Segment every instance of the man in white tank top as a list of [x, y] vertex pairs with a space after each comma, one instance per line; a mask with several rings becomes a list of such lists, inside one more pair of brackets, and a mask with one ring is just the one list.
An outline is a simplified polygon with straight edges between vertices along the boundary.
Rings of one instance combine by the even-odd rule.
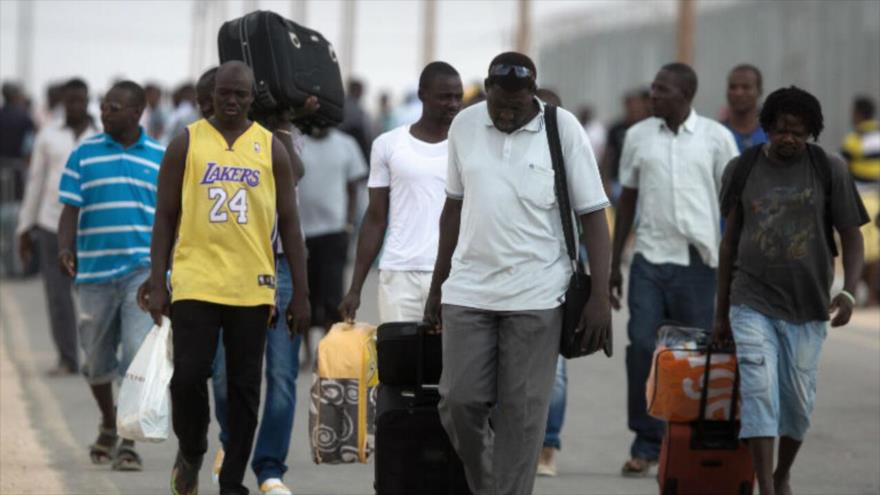
[[381, 322], [421, 320], [429, 290], [437, 251], [439, 218], [445, 201], [447, 158], [447, 135], [449, 126], [461, 107], [463, 91], [459, 75], [453, 67], [443, 62], [432, 62], [424, 68], [420, 77], [418, 94], [423, 104], [422, 116], [415, 124], [402, 126], [380, 135], [372, 144], [369, 181], [369, 203], [359, 236], [354, 270], [350, 287], [339, 308], [341, 316], [347, 320], [353, 320], [359, 307], [362, 287], [370, 268], [382, 249], [378, 295], [379, 314]]

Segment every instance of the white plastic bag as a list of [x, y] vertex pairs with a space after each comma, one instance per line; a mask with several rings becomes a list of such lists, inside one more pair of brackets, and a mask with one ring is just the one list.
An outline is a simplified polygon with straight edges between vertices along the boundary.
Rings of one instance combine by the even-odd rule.
[[168, 438], [170, 431], [170, 394], [169, 387], [173, 372], [171, 325], [169, 318], [163, 317], [161, 326], [154, 326], [146, 336], [124, 377], [119, 391], [117, 411], [117, 434], [123, 438], [141, 442], [161, 442]]

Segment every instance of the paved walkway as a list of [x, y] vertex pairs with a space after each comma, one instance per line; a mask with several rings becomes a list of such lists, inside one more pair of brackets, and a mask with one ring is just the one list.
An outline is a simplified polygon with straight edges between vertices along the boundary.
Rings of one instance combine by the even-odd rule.
[[[41, 286], [38, 280], [0, 281], [0, 417], [0, 494], [168, 494], [168, 478], [176, 447], [175, 440], [140, 447], [147, 468], [141, 473], [118, 473], [89, 464], [87, 448], [97, 434], [97, 411], [85, 382], [79, 377], [48, 379], [43, 372], [53, 364], [54, 354], [49, 336]], [[792, 476], [796, 494], [880, 494], [880, 311], [858, 313], [851, 327], [831, 330], [822, 356], [818, 400], [813, 426]], [[570, 361], [568, 410], [562, 435], [563, 449], [559, 456], [559, 477], [538, 479], [534, 493], [541, 495], [588, 494], [653, 494], [658, 490], [653, 479], [622, 479], [617, 473], [627, 454], [630, 436], [626, 428], [624, 356], [626, 343], [625, 314], [615, 314], [616, 355], [610, 360], [600, 356]], [[307, 440], [307, 391], [312, 375], [306, 371], [300, 375], [296, 418], [287, 479], [296, 494], [372, 494], [373, 465], [316, 466], [311, 462]], [[210, 482], [209, 462], [218, 445], [215, 425], [211, 425], [209, 456], [201, 475], [202, 494], [215, 494], [218, 488]], [[365, 290], [361, 318], [375, 322], [375, 280], [372, 276]], [[254, 491], [257, 483], [250, 472], [246, 481]]]

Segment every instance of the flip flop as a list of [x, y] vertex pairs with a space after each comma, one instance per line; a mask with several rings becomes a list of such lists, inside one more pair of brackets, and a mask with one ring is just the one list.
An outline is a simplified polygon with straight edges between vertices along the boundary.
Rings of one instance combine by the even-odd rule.
[[100, 465], [104, 465], [110, 463], [113, 459], [114, 454], [119, 438], [115, 428], [110, 428], [99, 426], [99, 433], [98, 437], [93, 444], [89, 446], [89, 455], [93, 464]]
[[116, 471], [143, 471], [143, 466], [142, 459], [134, 449], [133, 445], [122, 443], [117, 449], [116, 455], [113, 462], [112, 469]]

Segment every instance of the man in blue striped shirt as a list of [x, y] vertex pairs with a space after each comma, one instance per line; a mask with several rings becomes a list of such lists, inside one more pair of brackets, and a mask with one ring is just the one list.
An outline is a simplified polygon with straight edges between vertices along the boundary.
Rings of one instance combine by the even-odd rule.
[[[75, 279], [78, 295], [80, 340], [85, 353], [83, 372], [91, 388], [102, 416], [98, 438], [90, 448], [91, 461], [96, 464], [113, 463], [114, 470], [142, 470], [142, 464], [132, 442], [126, 440], [117, 448], [116, 420], [112, 384], [124, 374], [152, 324], [149, 314], [140, 311], [136, 299], [137, 287], [149, 276], [151, 233], [156, 203], [156, 189], [159, 166], [165, 150], [137, 124], [146, 105], [143, 88], [132, 81], [121, 81], [112, 87], [101, 104], [101, 117], [105, 133], [83, 141], [71, 154], [62, 176], [59, 197], [64, 206], [59, 223], [59, 261], [62, 270]], [[122, 358], [117, 360], [117, 349], [121, 345]]]

